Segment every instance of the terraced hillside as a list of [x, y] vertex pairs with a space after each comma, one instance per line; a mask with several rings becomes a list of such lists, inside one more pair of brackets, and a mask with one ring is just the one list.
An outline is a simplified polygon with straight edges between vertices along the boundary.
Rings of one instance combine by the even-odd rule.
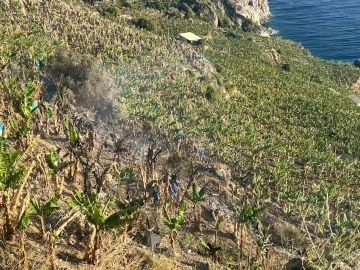
[[[110, 6], [95, 8], [80, 1], [51, 1], [2, 1], [0, 5], [0, 79], [0, 121], [5, 127], [0, 143], [0, 190], [3, 198], [0, 210], [2, 216], [1, 269], [45, 269], [63, 267], [78, 269], [281, 269], [297, 269], [293, 264], [303, 265], [307, 269], [346, 269], [358, 267], [359, 211], [359, 163], [360, 139], [359, 108], [346, 97], [358, 90], [349, 88], [359, 78], [359, 69], [343, 63], [325, 61], [314, 57], [299, 44], [277, 38], [266, 38], [234, 28], [216, 28], [211, 24], [173, 8], [161, 10], [120, 1], [116, 7]], [[193, 32], [204, 39], [200, 46], [192, 46], [176, 40], [178, 32]], [[161, 243], [153, 247], [154, 256], [143, 239], [161, 237]]]

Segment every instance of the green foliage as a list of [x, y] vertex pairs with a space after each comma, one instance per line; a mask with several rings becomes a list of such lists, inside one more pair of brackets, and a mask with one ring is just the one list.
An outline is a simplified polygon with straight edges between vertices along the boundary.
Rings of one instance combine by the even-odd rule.
[[205, 96], [206, 97], [208, 101], [212, 102], [216, 102], [218, 98], [218, 91], [216, 89], [213, 85], [209, 85], [206, 89]]
[[155, 22], [152, 20], [142, 17], [135, 22], [135, 24], [138, 28], [143, 29], [149, 31], [154, 31], [156, 27]]
[[41, 205], [39, 201], [35, 198], [31, 198], [30, 203], [29, 211], [29, 215], [35, 214], [39, 219], [40, 221], [41, 228], [41, 232], [43, 236], [46, 234], [46, 230], [44, 220], [45, 217], [59, 210], [61, 208], [60, 207], [56, 205], [56, 204], [60, 198], [60, 194], [51, 199], [43, 205]]
[[248, 225], [250, 225], [250, 223], [258, 219], [259, 219], [260, 215], [265, 209], [263, 208], [259, 208], [255, 205], [245, 204], [245, 205], [241, 211], [239, 212], [237, 217], [238, 217], [239, 222]]
[[110, 6], [106, 8], [105, 12], [105, 16], [117, 17], [115, 16], [117, 16], [119, 11], [118, 10], [117, 8], [113, 6]]
[[0, 187], [4, 189], [4, 190], [8, 192], [12, 189], [16, 187], [24, 178], [26, 169], [24, 165], [18, 163], [21, 155], [21, 150], [10, 150], [7, 144], [6, 140], [1, 138], [0, 141]]
[[215, 66], [214, 66], [216, 70], [218, 73], [222, 73], [224, 71], [223, 67], [219, 64], [215, 64]]
[[291, 70], [291, 65], [286, 63], [287, 64], [283, 64], [282, 69], [285, 71], [290, 72]]
[[192, 186], [192, 192], [190, 198], [191, 201], [195, 204], [196, 204], [201, 201], [205, 198], [206, 190], [207, 185], [204, 185], [199, 191], [199, 189], [196, 183], [193, 183]]
[[229, 28], [233, 26], [234, 24], [231, 20], [226, 14], [220, 13], [218, 15], [218, 26], [224, 28]]
[[150, 1], [146, 3], [146, 5], [147, 7], [159, 10], [164, 10], [168, 8], [169, 6], [169, 4], [166, 0], [165, 4], [163, 0], [156, 0], [154, 1]]
[[60, 209], [60, 207], [55, 205], [58, 201], [60, 199], [60, 195], [57, 195], [51, 199], [42, 206], [41, 205], [37, 199], [33, 198], [30, 201], [31, 208], [32, 212], [41, 217], [47, 216]]
[[32, 213], [31, 210], [27, 209], [25, 209], [22, 214], [16, 226], [16, 229], [19, 230], [24, 230], [28, 228], [29, 226], [30, 217]]
[[234, 90], [235, 88], [236, 90], [236, 86], [234, 82], [235, 81], [229, 80], [227, 80], [225, 83], [225, 87], [228, 92], [230, 92]]
[[124, 7], [130, 8], [131, 6], [131, 4], [126, 0], [120, 0], [118, 3], [119, 6]]
[[225, 33], [225, 37], [227, 38], [231, 38], [234, 39], [240, 38], [243, 36], [239, 34], [234, 31], [228, 31]]
[[69, 131], [69, 141], [70, 145], [74, 146], [78, 141], [79, 137], [78, 138], [78, 134], [75, 128], [76, 127], [70, 126]]
[[167, 11], [166, 13], [169, 19], [180, 19], [181, 17], [181, 13], [177, 10], [170, 10], [172, 11]]
[[191, 18], [195, 16], [195, 14], [191, 7], [186, 3], [184, 2], [182, 3], [177, 7], [184, 12], [185, 12], [185, 18]]
[[119, 11], [117, 7], [111, 4], [107, 4], [105, 3], [96, 8], [98, 11], [102, 16], [110, 18], [112, 17], [116, 17], [119, 13]]
[[195, 78], [196, 76], [195, 72], [193, 70], [189, 69], [185, 71], [187, 72], [186, 73], [192, 78]]
[[4, 82], [0, 81], [0, 87], [5, 89], [6, 93], [10, 96], [15, 104], [17, 113], [10, 118], [10, 125], [13, 133], [17, 138], [24, 137], [28, 134], [31, 126], [31, 119], [32, 113], [31, 104], [35, 90], [34, 86], [32, 81], [28, 80], [25, 85], [25, 89], [21, 89], [18, 83], [18, 79], [10, 75]]
[[138, 172], [137, 169], [129, 167], [125, 167], [119, 174], [120, 182], [125, 184], [128, 185], [135, 182], [136, 178]]
[[75, 163], [73, 162], [59, 162], [59, 156], [58, 152], [54, 149], [51, 149], [50, 151], [45, 154], [45, 160], [48, 166], [54, 175], [60, 172], [66, 168], [71, 166]]
[[184, 200], [182, 200], [179, 207], [177, 214], [174, 218], [170, 218], [167, 212], [165, 210], [165, 216], [166, 218], [165, 223], [168, 228], [172, 231], [174, 231], [182, 227], [184, 223], [184, 218], [186, 206], [186, 204]]
[[246, 18], [242, 21], [241, 28], [244, 32], [256, 32], [260, 30], [260, 26], [254, 23], [251, 19], [247, 18]]
[[89, 223], [93, 224], [96, 227], [97, 231], [119, 227], [122, 227], [133, 222], [136, 219], [132, 216], [140, 211], [142, 207], [134, 206], [125, 208], [114, 213], [109, 216], [110, 204], [114, 201], [113, 197], [109, 196], [103, 205], [99, 198], [98, 194], [94, 193], [89, 196], [85, 195], [80, 191], [74, 191], [71, 198], [67, 201], [71, 208], [79, 207], [81, 211], [85, 216]]

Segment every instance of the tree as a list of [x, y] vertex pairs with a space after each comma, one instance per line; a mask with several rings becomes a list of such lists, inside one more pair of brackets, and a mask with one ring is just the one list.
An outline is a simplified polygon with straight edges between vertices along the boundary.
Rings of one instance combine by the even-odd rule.
[[142, 208], [138, 206], [127, 207], [109, 215], [110, 205], [115, 199], [109, 195], [104, 205], [101, 201], [97, 193], [94, 193], [89, 196], [84, 194], [80, 191], [75, 191], [72, 196], [68, 201], [70, 207], [78, 207], [89, 223], [93, 225], [93, 231], [90, 238], [89, 244], [89, 248], [86, 252], [84, 259], [96, 265], [97, 260], [97, 252], [99, 248], [101, 233], [104, 231], [114, 228], [121, 228], [135, 221], [134, 214], [138, 213]]

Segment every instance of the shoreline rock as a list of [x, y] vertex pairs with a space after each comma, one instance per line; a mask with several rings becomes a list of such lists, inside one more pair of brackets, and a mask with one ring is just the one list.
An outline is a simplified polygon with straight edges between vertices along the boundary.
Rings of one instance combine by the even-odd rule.
[[353, 65], [359, 68], [360, 68], [360, 58], [358, 59], [356, 59], [353, 64], [355, 64]]

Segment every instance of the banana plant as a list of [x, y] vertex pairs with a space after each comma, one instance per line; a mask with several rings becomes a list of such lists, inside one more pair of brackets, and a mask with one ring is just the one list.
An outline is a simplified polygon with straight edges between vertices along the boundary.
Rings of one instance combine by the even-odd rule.
[[31, 209], [27, 206], [29, 206], [30, 197], [30, 193], [27, 193], [25, 197], [22, 202], [21, 209], [18, 216], [19, 216], [18, 221], [16, 226], [16, 230], [21, 232], [19, 233], [21, 234], [20, 241], [20, 247], [22, 260], [23, 268], [24, 270], [28, 270], [29, 269], [27, 256], [25, 248], [25, 244], [24, 240], [25, 236], [25, 230], [28, 229], [30, 220], [31, 213]]
[[96, 264], [97, 260], [97, 252], [100, 247], [100, 239], [103, 232], [110, 229], [117, 228], [122, 228], [129, 224], [133, 223], [136, 219], [133, 215], [137, 213], [142, 209], [138, 206], [127, 207], [112, 214], [110, 214], [111, 204], [114, 200], [110, 195], [103, 204], [97, 193], [94, 193], [89, 196], [84, 194], [80, 191], [75, 191], [72, 196], [68, 201], [69, 206], [73, 208], [79, 208], [81, 212], [85, 217], [89, 223], [93, 225], [93, 232], [90, 237], [89, 248], [85, 253], [84, 260], [91, 262], [92, 264]]
[[[2, 193], [2, 198], [4, 207], [5, 205], [4, 217], [5, 223], [4, 225], [5, 239], [12, 240], [14, 236], [15, 230], [14, 232], [13, 216], [22, 191], [26, 182], [29, 177], [32, 170], [34, 166], [34, 163], [30, 163], [30, 165], [24, 165], [23, 159], [25, 159], [25, 153], [21, 153], [20, 150], [10, 150], [5, 139], [0, 139], [0, 186]], [[12, 191], [17, 188], [17, 191], [11, 202], [10, 202]]]
[[248, 227], [249, 227], [252, 222], [259, 219], [260, 218], [260, 214], [264, 211], [264, 208], [259, 208], [255, 205], [247, 204], [245, 203], [241, 211], [240, 210], [237, 214], [235, 226], [235, 237], [238, 237], [238, 232], [240, 229], [240, 241], [238, 241], [239, 247], [238, 245], [240, 257], [240, 262], [242, 261], [243, 255], [243, 239], [244, 225]]
[[268, 254], [270, 249], [272, 245], [271, 240], [270, 227], [264, 227], [260, 220], [257, 224], [256, 243], [256, 259], [260, 261], [260, 265], [264, 268], [265, 268], [264, 261], [264, 255], [266, 259], [267, 257], [268, 259]]
[[77, 131], [76, 130], [73, 126], [70, 126], [69, 129], [69, 142], [71, 147], [77, 146], [75, 145], [77, 144], [79, 140], [79, 136]]
[[24, 270], [28, 270], [29, 269], [26, 251], [25, 248], [25, 244], [24, 240], [25, 234], [25, 230], [28, 229], [29, 225], [30, 218], [31, 214], [31, 210], [27, 208], [27, 209], [24, 210], [20, 217], [20, 218], [16, 227], [17, 230], [21, 232], [20, 246], [21, 250], [21, 255], [23, 262], [23, 268]]
[[193, 183], [192, 186], [192, 192], [190, 198], [190, 199], [193, 203], [194, 214], [195, 216], [195, 221], [199, 230], [201, 230], [201, 215], [197, 208], [198, 203], [204, 199], [206, 194], [206, 190], [207, 184], [205, 185], [199, 190], [199, 188], [196, 183]]
[[174, 251], [174, 246], [175, 242], [174, 237], [174, 233], [183, 226], [184, 222], [184, 218], [186, 206], [186, 204], [184, 200], [182, 200], [179, 207], [178, 211], [175, 217], [174, 218], [170, 218], [170, 217], [168, 214], [166, 207], [165, 208], [165, 222], [166, 226], [170, 229], [170, 234], [171, 246]]
[[18, 138], [22, 138], [26, 136], [30, 130], [31, 124], [32, 109], [30, 105], [32, 99], [36, 90], [37, 89], [33, 86], [33, 82], [29, 80], [26, 83], [24, 89], [21, 89], [18, 84], [16, 77], [10, 77], [3, 83], [0, 82], [0, 87], [4, 89], [14, 102], [18, 112], [14, 116], [10, 118], [10, 125], [14, 133]]
[[74, 212], [70, 212], [65, 218], [65, 222], [62, 222], [60, 226], [53, 230], [47, 231], [46, 230], [44, 222], [44, 217], [49, 215], [55, 212], [61, 208], [55, 204], [59, 201], [61, 195], [59, 194], [54, 197], [44, 204], [42, 206], [34, 197], [30, 201], [30, 205], [29, 210], [31, 215], [35, 215], [39, 218], [40, 222], [42, 236], [46, 243], [49, 249], [50, 253], [49, 257], [51, 266], [51, 270], [57, 270], [56, 257], [56, 244], [60, 234], [69, 223], [76, 217], [78, 213]]
[[118, 185], [121, 186], [125, 186], [126, 193], [126, 197], [130, 198], [131, 197], [130, 192], [130, 188], [131, 184], [136, 183], [136, 179], [138, 172], [139, 171], [135, 168], [130, 167], [126, 167], [117, 174], [116, 179]]
[[70, 169], [70, 175], [73, 182], [76, 182], [77, 174], [78, 173], [79, 159], [78, 154], [77, 156], [74, 150], [74, 148], [75, 148], [80, 145], [80, 139], [78, 131], [76, 130], [74, 126], [70, 125], [69, 126], [68, 130], [69, 132], [69, 136], [70, 156], [70, 161], [72, 161], [74, 156], [75, 161], [74, 162], [74, 166], [73, 173]]
[[55, 197], [51, 199], [43, 205], [42, 206], [36, 198], [32, 198], [30, 201], [31, 208], [33, 213], [39, 218], [41, 226], [41, 231], [43, 237], [46, 233], [46, 231], [44, 221], [44, 217], [47, 216], [60, 209], [60, 207], [55, 205], [58, 201], [60, 199], [60, 195], [56, 195]]
[[54, 181], [55, 181], [56, 195], [58, 195], [62, 193], [63, 185], [63, 180], [60, 180], [59, 178], [62, 171], [71, 166], [75, 163], [71, 161], [69, 162], [60, 162], [58, 150], [57, 152], [55, 149], [51, 149], [50, 151], [45, 154], [45, 159], [46, 163], [52, 174]]

